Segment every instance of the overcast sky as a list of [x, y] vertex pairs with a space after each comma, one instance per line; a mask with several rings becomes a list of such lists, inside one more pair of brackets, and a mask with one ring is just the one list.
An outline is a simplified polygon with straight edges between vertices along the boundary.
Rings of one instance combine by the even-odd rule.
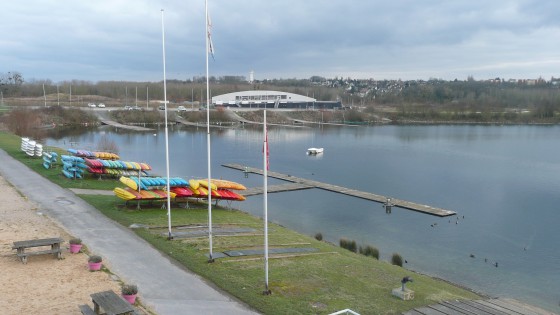
[[[387, 79], [465, 79], [470, 75], [476, 79], [503, 78], [542, 78], [560, 77], [560, 1], [548, 0], [396, 0], [388, 1], [366, 0], [209, 0], [209, 8], [213, 29], [215, 60], [210, 59], [210, 76], [239, 75], [248, 77], [252, 69], [256, 79], [291, 78], [308, 78], [312, 76]], [[162, 8], [164, 12], [167, 79], [184, 79], [205, 75], [205, 43], [204, 0], [105, 0], [87, 1], [65, 0], [12, 0], [2, 2], [0, 13], [0, 73], [19, 71], [25, 79], [49, 79], [55, 82], [75, 79], [93, 81], [115, 80], [138, 81], [159, 81], [163, 79], [162, 54]]]

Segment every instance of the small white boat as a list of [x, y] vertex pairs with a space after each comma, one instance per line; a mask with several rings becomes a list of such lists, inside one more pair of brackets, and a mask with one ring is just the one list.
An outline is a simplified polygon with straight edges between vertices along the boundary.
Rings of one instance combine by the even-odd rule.
[[310, 148], [307, 150], [307, 154], [312, 155], [320, 154], [323, 153], [324, 149], [322, 148]]

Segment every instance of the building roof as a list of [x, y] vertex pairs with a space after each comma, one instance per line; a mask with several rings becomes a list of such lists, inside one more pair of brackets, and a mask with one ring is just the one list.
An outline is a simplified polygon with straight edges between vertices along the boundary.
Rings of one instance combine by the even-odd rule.
[[251, 90], [249, 91], [243, 91], [224, 94], [212, 97], [212, 103], [218, 105], [248, 103], [273, 103], [277, 100], [282, 103], [288, 103], [315, 102], [316, 99], [301, 95], [292, 93], [278, 91], [264, 90]]

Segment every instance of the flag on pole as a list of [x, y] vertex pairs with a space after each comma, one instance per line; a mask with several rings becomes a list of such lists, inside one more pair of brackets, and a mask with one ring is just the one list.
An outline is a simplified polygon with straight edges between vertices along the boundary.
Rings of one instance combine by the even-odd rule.
[[211, 20], [209, 14], [207, 14], [207, 29], [208, 45], [207, 50], [208, 48], [208, 53], [210, 53], [214, 61], [214, 50], [211, 36], [212, 32], [212, 25]]

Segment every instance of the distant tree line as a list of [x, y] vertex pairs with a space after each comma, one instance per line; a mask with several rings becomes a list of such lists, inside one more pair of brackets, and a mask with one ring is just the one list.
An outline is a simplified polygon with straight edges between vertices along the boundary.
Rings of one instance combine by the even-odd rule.
[[[43, 85], [47, 95], [59, 93], [67, 95], [71, 94], [73, 99], [77, 99], [82, 95], [95, 95], [124, 100], [134, 101], [136, 97], [140, 100], [153, 99], [163, 100], [163, 82], [137, 82], [115, 81], [104, 81], [94, 82], [79, 80], [64, 81], [55, 83], [50, 80], [32, 80], [21, 85], [7, 93], [11, 97], [36, 97], [43, 96]], [[277, 90], [304, 95], [323, 101], [337, 100], [341, 92], [337, 89], [321, 86], [312, 86], [309, 80], [298, 80], [294, 79], [284, 80], [265, 80], [250, 84], [241, 76], [232, 76], [214, 77], [209, 77], [211, 96], [246, 90]], [[185, 80], [167, 80], [167, 98], [172, 102], [199, 101], [206, 102], [206, 77], [193, 77], [193, 79]]]
[[489, 121], [532, 122], [536, 120], [554, 122], [558, 121], [560, 110], [560, 89], [556, 86], [549, 84], [528, 85], [502, 82], [498, 83], [479, 81], [442, 81], [422, 84], [411, 82], [399, 91], [374, 96], [371, 105], [388, 105], [396, 107], [399, 111], [396, 116], [429, 120], [440, 120]]
[[[534, 80], [533, 85], [522, 82], [511, 82], [498, 79], [486, 81], [476, 81], [472, 77], [465, 81], [448, 81], [437, 79], [400, 81], [402, 80], [361, 80], [346, 78], [329, 79], [319, 76], [313, 76], [308, 79], [269, 79], [249, 83], [244, 76], [210, 76], [210, 96], [246, 90], [276, 90], [309, 96], [321, 101], [342, 101], [345, 106], [357, 105], [364, 106], [373, 113], [381, 106], [388, 106], [399, 109], [399, 113], [402, 117], [433, 118], [449, 118], [451, 113], [453, 118], [466, 115], [473, 119], [481, 118], [492, 120], [496, 112], [502, 112], [500, 119], [520, 119], [522, 113], [530, 112], [533, 118], [551, 119], [557, 116], [560, 111], [560, 80]], [[0, 73], [0, 86], [5, 97], [38, 97], [43, 95], [43, 84], [46, 94], [60, 93], [67, 95], [72, 94], [72, 98], [76, 99], [83, 95], [95, 95], [132, 102], [136, 99], [141, 100], [163, 100], [163, 82], [90, 81], [74, 80], [55, 83], [49, 80], [33, 80], [26, 82], [20, 73], [13, 71], [5, 74]], [[191, 101], [206, 102], [206, 76], [196, 76], [191, 79], [167, 81], [167, 98], [172, 102], [180, 102]]]
[[533, 85], [524, 85], [512, 83], [496, 83], [481, 81], [443, 81], [427, 82], [423, 84], [414, 81], [404, 84], [402, 89], [391, 93], [376, 95], [375, 100], [376, 103], [397, 103], [443, 105], [451, 105], [455, 107], [470, 108], [478, 109], [491, 107], [492, 108], [524, 108], [544, 104], [548, 102], [558, 104], [560, 101], [560, 89], [549, 84]]

